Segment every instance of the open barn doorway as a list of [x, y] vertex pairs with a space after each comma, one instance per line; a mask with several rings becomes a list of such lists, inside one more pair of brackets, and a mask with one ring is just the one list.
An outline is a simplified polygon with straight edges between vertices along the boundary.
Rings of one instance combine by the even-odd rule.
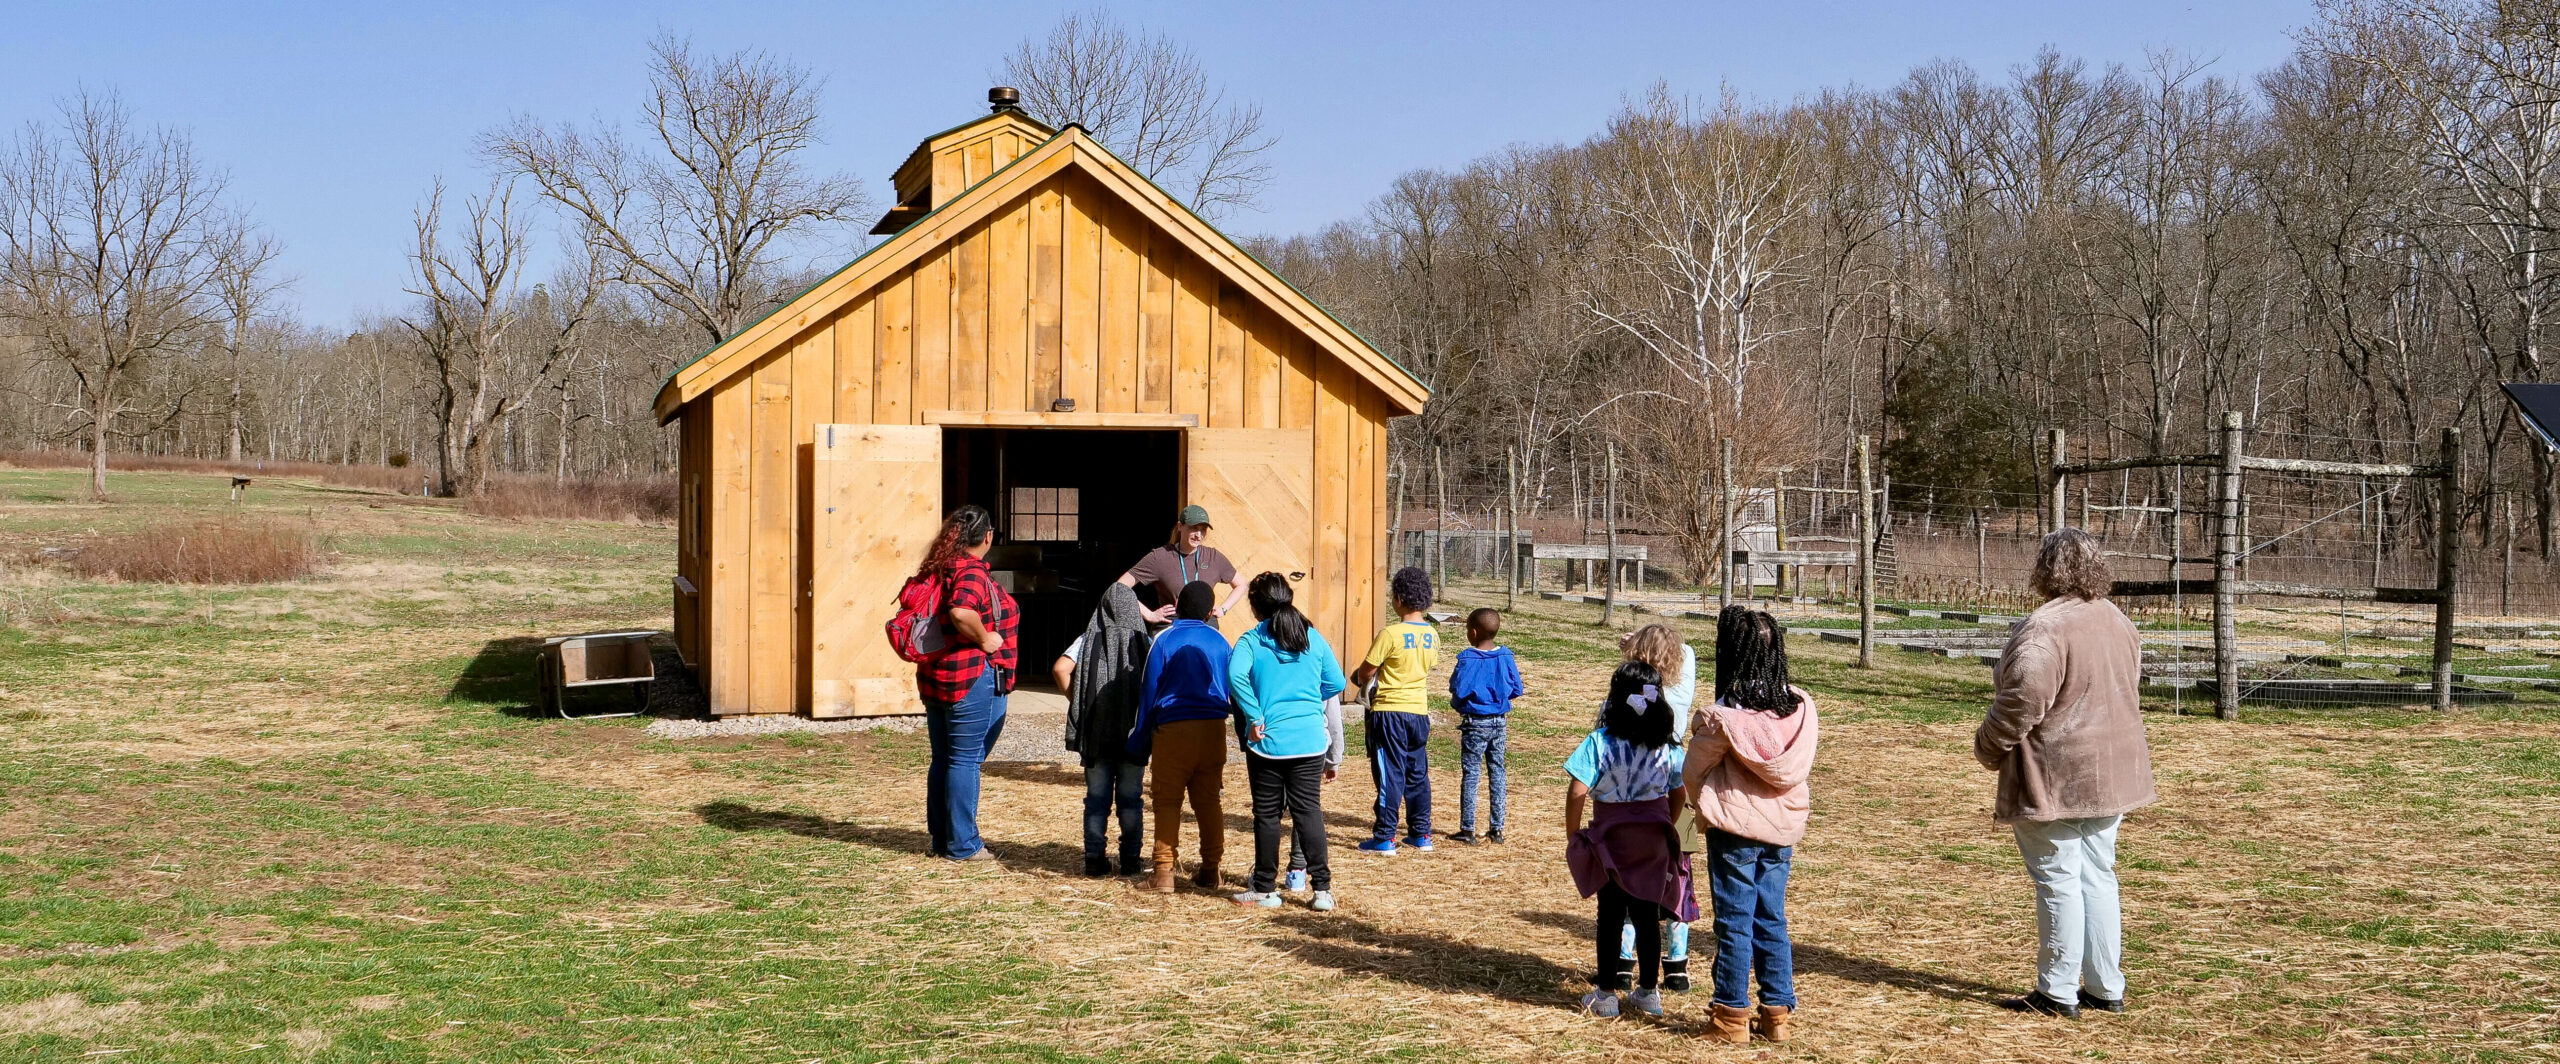
[[986, 560], [1022, 606], [1019, 640], [1023, 687], [1052, 687], [1050, 665], [1082, 629], [1105, 587], [1164, 539], [1180, 508], [1182, 437], [1180, 431], [1019, 428], [945, 429], [944, 496], [946, 508], [975, 502], [996, 516], [997, 544]]

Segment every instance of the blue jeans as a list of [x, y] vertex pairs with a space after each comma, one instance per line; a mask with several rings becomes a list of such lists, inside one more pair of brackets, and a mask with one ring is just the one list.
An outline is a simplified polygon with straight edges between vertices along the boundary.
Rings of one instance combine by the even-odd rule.
[[2126, 988], [2122, 968], [2120, 896], [2114, 861], [2120, 816], [2045, 821], [2018, 821], [2013, 829], [2036, 891], [2039, 940], [2039, 991], [2052, 1000], [2076, 1002], [2080, 989], [2111, 1001], [2123, 1001]]
[[1394, 841], [1402, 811], [1407, 840], [1418, 840], [1431, 834], [1431, 791], [1428, 770], [1427, 752], [1430, 718], [1422, 713], [1371, 710], [1365, 714], [1365, 738], [1377, 793], [1373, 814], [1373, 838], [1384, 841]]
[[927, 727], [931, 756], [927, 781], [927, 813], [931, 853], [956, 860], [969, 858], [984, 848], [977, 826], [982, 764], [1002, 733], [1007, 707], [1007, 697], [995, 693], [995, 669], [985, 669], [963, 698], [956, 702], [927, 701]]
[[1115, 806], [1120, 827], [1119, 862], [1122, 875], [1138, 871], [1143, 835], [1142, 788], [1146, 772], [1145, 765], [1125, 762], [1106, 756], [1085, 766], [1086, 794], [1084, 801], [1084, 852], [1087, 863], [1097, 864], [1105, 860], [1105, 842]]
[[1488, 822], [1490, 831], [1502, 832], [1506, 821], [1507, 787], [1505, 757], [1507, 742], [1507, 716], [1484, 716], [1460, 715], [1458, 723], [1461, 747], [1461, 830], [1473, 832], [1476, 822], [1476, 798], [1480, 777], [1489, 777], [1488, 804]]
[[1713, 970], [1714, 1004], [1734, 1008], [1748, 1007], [1751, 976], [1758, 975], [1762, 1005], [1792, 1008], [1797, 1004], [1792, 982], [1792, 950], [1783, 906], [1793, 850], [1710, 829], [1706, 837], [1717, 949]]

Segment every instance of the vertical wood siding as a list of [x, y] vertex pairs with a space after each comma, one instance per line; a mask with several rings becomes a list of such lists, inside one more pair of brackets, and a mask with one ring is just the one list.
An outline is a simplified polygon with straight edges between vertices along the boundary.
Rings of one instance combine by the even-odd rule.
[[[700, 655], [716, 713], [785, 712], [808, 705], [812, 638], [806, 594], [815, 577], [810, 539], [811, 425], [822, 423], [920, 424], [935, 410], [1045, 410], [1057, 397], [1073, 398], [1079, 411], [1187, 413], [1207, 428], [1292, 429], [1309, 433], [1312, 470], [1302, 604], [1340, 654], [1356, 659], [1383, 613], [1386, 398], [1096, 183], [1065, 173], [805, 329], [772, 355], [696, 400], [684, 411], [686, 475], [704, 483], [705, 534], [678, 568], [700, 588]], [[991, 139], [948, 164], [972, 182], [1030, 147]]]

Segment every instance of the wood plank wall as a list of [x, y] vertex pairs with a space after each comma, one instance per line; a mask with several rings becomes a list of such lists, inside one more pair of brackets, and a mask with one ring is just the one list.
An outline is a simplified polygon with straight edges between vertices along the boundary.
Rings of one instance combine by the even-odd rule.
[[1070, 171], [805, 330], [775, 353], [687, 405], [686, 422], [701, 416], [700, 456], [687, 449], [688, 470], [704, 470], [711, 507], [701, 576], [713, 712], [786, 712], [806, 706], [809, 557], [805, 519], [813, 425], [826, 422], [916, 424], [931, 410], [1045, 411], [1056, 398], [1073, 398], [1077, 411], [1189, 413], [1205, 427], [1291, 428], [1311, 433], [1316, 491], [1308, 579], [1299, 600], [1342, 656], [1355, 661], [1383, 616], [1387, 399], [1090, 179]]

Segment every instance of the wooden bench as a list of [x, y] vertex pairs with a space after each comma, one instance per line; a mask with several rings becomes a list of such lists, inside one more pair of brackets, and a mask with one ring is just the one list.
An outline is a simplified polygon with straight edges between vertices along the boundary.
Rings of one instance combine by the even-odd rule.
[[[1594, 563], [1611, 564], [1610, 549], [1606, 544], [1524, 543], [1518, 545], [1518, 560], [1526, 563], [1527, 574], [1526, 587], [1533, 593], [1538, 590], [1539, 561], [1557, 559], [1566, 563], [1566, 586], [1571, 587], [1571, 562], [1583, 562], [1584, 587], [1596, 586]], [[1648, 548], [1642, 545], [1624, 544], [1616, 548], [1616, 564], [1633, 563], [1633, 590], [1642, 592], [1644, 565], [1648, 558]]]

